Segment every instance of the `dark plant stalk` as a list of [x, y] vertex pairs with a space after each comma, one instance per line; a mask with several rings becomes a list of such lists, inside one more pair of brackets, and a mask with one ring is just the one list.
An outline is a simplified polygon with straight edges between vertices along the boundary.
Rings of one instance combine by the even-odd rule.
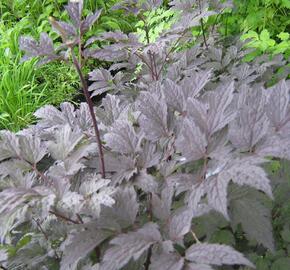
[[[33, 218], [32, 219], [36, 224], [39, 229], [44, 236], [47, 242], [49, 240], [48, 236], [44, 230], [43, 229], [41, 225], [37, 219]], [[54, 248], [54, 253], [57, 260], [60, 260], [60, 258], [57, 253], [55, 249]]]
[[219, 17], [221, 17], [222, 14], [225, 9], [224, 7], [217, 15], [214, 22], [212, 26], [212, 28], [210, 32], [213, 33], [216, 25], [217, 25]]
[[76, 214], [79, 221], [79, 222], [83, 224], [84, 223], [80, 215], [81, 214]]
[[[151, 71], [151, 75], [153, 80], [157, 80], [156, 65], [155, 55], [150, 52], [152, 51], [147, 52], [149, 53], [150, 63]], [[142, 19], [144, 23], [145, 33], [146, 37], [147, 45], [150, 44], [149, 30], [147, 24], [146, 25], [146, 21], [143, 17]]]
[[202, 18], [201, 20], [201, 24], [202, 32], [204, 43], [207, 49], [208, 49], [208, 46], [205, 35], [204, 23]]
[[36, 224], [39, 229], [44, 236], [47, 241], [49, 239], [47, 235], [43, 229], [40, 223], [33, 217], [32, 219]]
[[152, 70], [152, 67], [150, 65], [142, 55], [136, 52], [134, 54], [149, 68], [150, 72], [154, 72]]
[[[147, 197], [148, 203], [148, 209], [147, 209], [149, 220], [152, 221], [153, 219], [152, 202], [152, 194], [148, 194], [148, 199]], [[151, 262], [152, 251], [152, 247], [149, 247], [147, 254], [146, 260], [144, 265], [144, 269], [146, 270], [150, 270], [149, 269]]]
[[[88, 105], [93, 124], [94, 129], [99, 152], [100, 168], [102, 177], [105, 178], [105, 167], [103, 149], [97, 122], [94, 112], [94, 108], [93, 103], [90, 96], [87, 83], [82, 71], [81, 65], [74, 53], [72, 44], [68, 38], [67, 34], [64, 30], [59, 24], [53, 17], [49, 17], [50, 21], [53, 26], [57, 29], [58, 29], [64, 42], [70, 50], [73, 62], [80, 79], [85, 97], [86, 101]], [[80, 33], [79, 37], [78, 46], [80, 57], [82, 56], [81, 47], [81, 32], [79, 28]]]
[[66, 220], [64, 221], [70, 222], [74, 224], [81, 224], [81, 222], [77, 221], [74, 220], [59, 213], [51, 210], [48, 212], [50, 213], [61, 219]]
[[173, 52], [175, 48], [182, 38], [186, 32], [183, 32], [181, 36], [178, 38], [174, 44], [166, 54], [163, 62], [161, 66], [161, 67], [157, 73], [157, 80], [158, 80], [164, 67], [167, 60], [167, 59], [172, 52]]
[[157, 70], [157, 66], [155, 54], [153, 54], [153, 63], [155, 75], [155, 79], [158, 80]]
[[150, 264], [151, 262], [152, 248], [151, 246], [148, 250], [147, 255], [146, 262], [145, 260], [144, 268], [145, 270], [149, 270]]
[[[79, 61], [79, 65], [81, 70], [84, 64], [82, 60], [82, 37], [84, 33], [83, 33], [81, 28], [81, 24], [80, 23], [78, 30], [78, 47]], [[81, 14], [79, 19], [80, 19], [81, 22]]]
[[89, 109], [93, 124], [94, 129], [99, 152], [99, 157], [101, 172], [102, 177], [105, 178], [105, 169], [104, 156], [100, 134], [95, 114], [94, 115], [93, 103], [90, 96], [88, 89], [88, 86], [83, 74], [81, 68], [72, 48], [70, 48], [72, 57], [73, 63], [77, 71], [81, 81], [83, 90]]
[[82, 33], [80, 31], [79, 36], [78, 46], [79, 56], [79, 65], [81, 69], [83, 65], [82, 62], [82, 48], [81, 37]]
[[48, 177], [43, 173], [37, 169], [36, 164], [31, 164], [31, 167], [34, 172], [46, 183], [48, 183], [46, 184], [50, 183], [50, 181]]
[[43, 173], [37, 169], [37, 167], [35, 163], [33, 164], [29, 162], [23, 158], [19, 155], [16, 157], [20, 160], [24, 161], [24, 162], [29, 164], [31, 167], [31, 168], [42, 181], [44, 181], [44, 183], [49, 184], [50, 182], [49, 178]]
[[[208, 46], [205, 35], [205, 29], [203, 19], [202, 17], [200, 20], [202, 32], [202, 36], [203, 36], [204, 43], [207, 49], [208, 49]], [[200, 0], [198, 1], [199, 5], [200, 15], [202, 12], [201, 7], [201, 3]]]

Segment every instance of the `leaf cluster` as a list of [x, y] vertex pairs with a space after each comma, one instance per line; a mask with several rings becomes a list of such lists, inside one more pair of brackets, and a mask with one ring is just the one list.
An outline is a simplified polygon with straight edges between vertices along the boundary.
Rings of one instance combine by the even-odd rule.
[[[55, 45], [47, 33], [42, 33], [39, 41], [29, 37], [20, 37], [20, 48], [25, 51], [24, 60], [36, 57], [41, 64], [60, 59], [72, 63], [77, 70], [87, 102], [76, 108], [67, 102], [56, 108], [48, 104], [35, 112], [38, 123], [16, 133], [2, 131], [0, 135], [0, 174], [1, 178], [0, 237], [3, 243], [13, 246], [29, 233], [29, 240], [20, 245], [16, 255], [6, 248], [0, 254], [5, 268], [12, 269], [76, 269], [119, 270], [123, 269], [166, 270], [210, 270], [220, 266], [235, 270], [237, 265], [253, 268], [253, 263], [239, 251], [233, 248], [234, 240], [229, 236], [227, 243], [217, 243], [218, 237], [206, 232], [198, 232], [198, 222], [214, 227], [219, 218], [235, 234], [243, 232], [247, 239], [271, 251], [275, 249], [268, 203], [273, 197], [272, 185], [264, 167], [268, 156], [285, 159], [290, 159], [289, 83], [281, 73], [272, 86], [267, 86], [277, 69], [285, 64], [281, 55], [271, 60], [265, 55], [245, 64], [242, 60], [247, 53], [240, 44], [222, 47], [218, 37], [212, 36], [206, 43], [204, 39], [197, 40], [195, 47], [186, 50], [186, 44], [192, 43], [192, 27], [202, 25], [205, 19], [222, 11], [223, 6], [215, 5], [219, 1], [185, 1], [173, 0], [168, 3], [170, 8], [179, 15], [169, 29], [165, 28], [155, 39], [141, 42], [137, 34], [114, 31], [102, 33], [83, 43], [82, 38], [101, 14], [100, 10], [83, 17], [83, 1], [71, 1], [66, 7], [70, 22], [51, 19], [51, 23], [63, 42]], [[127, 0], [113, 7], [144, 18], [144, 13], [161, 8], [162, 1], [135, 1]], [[109, 62], [110, 69], [98, 68], [89, 73], [91, 83], [88, 87], [81, 64], [91, 58]], [[96, 96], [107, 93], [98, 106], [93, 107], [90, 94]], [[145, 36], [149, 36], [149, 28], [144, 28]]]
[[245, 58], [249, 61], [253, 59], [255, 57], [263, 54], [264, 53], [269, 53], [274, 55], [283, 53], [285, 57], [285, 59], [289, 58], [290, 54], [290, 34], [286, 32], [282, 32], [278, 35], [276, 36], [279, 38], [279, 42], [276, 42], [275, 39], [272, 39], [268, 30], [264, 29], [260, 34], [261, 35], [258, 34], [254, 31], [250, 31], [247, 33], [241, 36], [242, 41], [243, 40], [250, 40], [246, 45], [247, 48], [253, 48], [257, 49]]

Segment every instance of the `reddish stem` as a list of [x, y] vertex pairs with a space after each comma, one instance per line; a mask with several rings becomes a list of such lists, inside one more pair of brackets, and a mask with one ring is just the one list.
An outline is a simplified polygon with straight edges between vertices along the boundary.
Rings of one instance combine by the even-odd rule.
[[72, 48], [71, 47], [71, 51], [73, 62], [73, 63], [77, 71], [81, 81], [83, 88], [83, 90], [89, 109], [92, 120], [95, 133], [96, 139], [98, 145], [101, 174], [104, 179], [105, 177], [105, 166], [103, 149], [98, 126], [95, 114], [94, 113], [94, 108], [93, 103], [90, 96], [87, 83], [85, 79], [78, 61], [74, 53]]
[[48, 212], [56, 216], [57, 217], [69, 222], [73, 223], [74, 224], [81, 224], [81, 222], [74, 220], [59, 213], [51, 210]]

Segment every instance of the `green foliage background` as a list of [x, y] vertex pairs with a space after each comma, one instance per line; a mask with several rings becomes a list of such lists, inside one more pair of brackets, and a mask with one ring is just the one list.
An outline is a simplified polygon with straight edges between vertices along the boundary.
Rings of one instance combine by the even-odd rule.
[[[65, 20], [68, 14], [62, 9], [67, 0], [14, 0], [16, 1], [0, 0], [0, 75], [1, 79], [0, 86], [0, 129], [8, 129], [17, 131], [34, 122], [33, 113], [40, 107], [46, 104], [50, 104], [57, 105], [64, 101], [76, 101], [75, 97], [78, 93], [79, 81], [74, 68], [58, 63], [54, 63], [41, 67], [40, 69], [35, 67], [35, 60], [24, 64], [20, 62], [21, 54], [18, 43], [20, 35], [29, 35], [38, 39], [40, 32], [47, 32], [55, 40], [58, 36], [51, 30], [51, 26], [48, 20], [49, 16], [57, 17]], [[116, 0], [106, 1], [99, 0], [95, 1], [89, 0], [85, 2], [85, 13], [90, 13], [98, 9], [103, 9], [103, 15], [95, 26], [89, 31], [88, 36], [94, 35], [105, 31], [110, 31], [121, 30], [126, 32], [130, 32], [134, 31], [134, 26], [129, 19], [122, 16], [120, 11], [109, 12], [110, 7], [116, 3]]]

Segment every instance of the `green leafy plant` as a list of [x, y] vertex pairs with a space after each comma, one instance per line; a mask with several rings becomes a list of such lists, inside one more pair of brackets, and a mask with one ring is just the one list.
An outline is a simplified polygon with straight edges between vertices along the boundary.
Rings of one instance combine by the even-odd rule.
[[240, 0], [233, 0], [234, 5], [232, 8], [228, 8], [224, 14], [220, 14], [219, 19], [222, 24], [219, 29], [222, 33], [226, 35], [231, 34], [238, 34], [243, 32], [245, 33], [249, 31], [255, 31], [259, 33], [264, 29], [268, 29], [271, 35], [275, 36], [282, 32], [287, 32], [290, 22], [288, 14], [289, 14], [290, 6], [289, 1], [285, 0]]
[[260, 34], [260, 36], [257, 32], [253, 31], [250, 31], [247, 33], [241, 36], [242, 41], [243, 40], [251, 40], [244, 46], [248, 48], [252, 48], [257, 49], [245, 58], [249, 61], [256, 57], [265, 53], [268, 53], [273, 55], [280, 54], [284, 54], [287, 59], [290, 55], [290, 34], [286, 32], [281, 32], [281, 33], [277, 35], [277, 37], [280, 41], [278, 42], [274, 39], [270, 37], [270, 34], [268, 30], [264, 29]]
[[[175, 11], [170, 9], [166, 9], [163, 7], [158, 8], [158, 9], [145, 12], [144, 12], [143, 16], [144, 16], [135, 26], [137, 31], [136, 31], [138, 35], [141, 42], [145, 43], [150, 42], [154, 42], [160, 35], [164, 30], [166, 30], [170, 29], [171, 25], [176, 21], [178, 13]], [[145, 31], [147, 27], [149, 30]]]
[[289, 30], [290, 22], [289, 18], [290, 6], [289, 1], [281, 0], [234, 0], [232, 4], [224, 7], [223, 12], [211, 17], [205, 24], [206, 33], [213, 33], [217, 30], [226, 39], [230, 38], [236, 35], [242, 35], [242, 41], [249, 38], [252, 40], [246, 47], [256, 49], [245, 58], [246, 61], [250, 61], [266, 52], [273, 55], [281, 53], [287, 61], [289, 57]]

